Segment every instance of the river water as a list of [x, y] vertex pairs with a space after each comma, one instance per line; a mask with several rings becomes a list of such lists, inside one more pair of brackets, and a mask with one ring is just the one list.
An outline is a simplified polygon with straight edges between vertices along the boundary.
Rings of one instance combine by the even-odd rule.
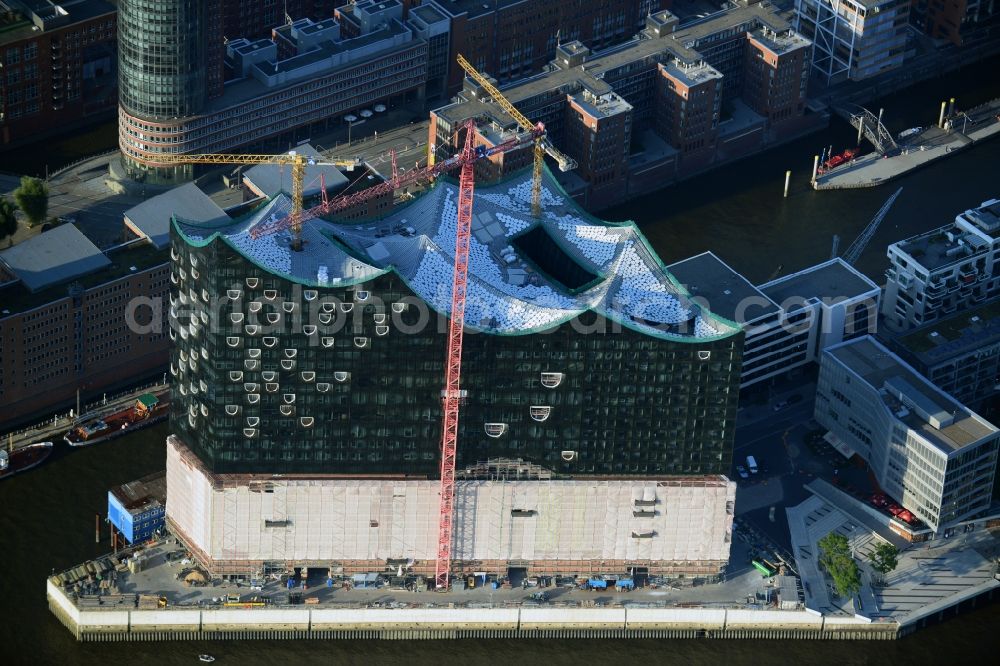
[[[105, 664], [112, 662], [191, 664], [202, 651], [216, 655], [219, 664], [322, 663], [487, 663], [516, 660], [554, 663], [636, 663], [735, 664], [779, 663], [892, 664], [958, 663], [991, 654], [999, 647], [1000, 605], [995, 604], [894, 642], [847, 642], [712, 640], [598, 640], [415, 642], [347, 642], [325, 641], [81, 644], [46, 610], [44, 576], [110, 550], [106, 529], [99, 544], [94, 543], [94, 516], [106, 512], [106, 489], [164, 468], [166, 423], [90, 449], [70, 451], [62, 446], [46, 465], [0, 484], [0, 548], [4, 565], [0, 578], [0, 666], [26, 664]], [[859, 262], [859, 268], [877, 280], [886, 267], [885, 246], [892, 241], [945, 224], [958, 212], [1000, 193], [1000, 140], [981, 145], [877, 189], [814, 193], [807, 185], [813, 157], [826, 144], [838, 150], [853, 144], [854, 130], [838, 120], [828, 131], [632, 202], [602, 214], [609, 219], [636, 219], [666, 263], [711, 249], [754, 282], [793, 272], [829, 257], [833, 233], [842, 235], [841, 250], [846, 249], [890, 194], [901, 184], [905, 189]], [[960, 106], [970, 106], [1000, 95], [1000, 60], [994, 60], [937, 81], [931, 81], [870, 106], [885, 106], [887, 124], [893, 131], [936, 122], [937, 105], [944, 96], [958, 96]], [[792, 191], [786, 200], [781, 197], [785, 169], [793, 169]]]

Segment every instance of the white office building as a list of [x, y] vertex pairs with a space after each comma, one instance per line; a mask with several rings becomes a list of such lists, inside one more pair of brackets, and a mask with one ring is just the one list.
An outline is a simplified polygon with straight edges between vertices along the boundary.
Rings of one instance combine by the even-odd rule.
[[958, 521], [982, 515], [989, 506], [997, 463], [998, 429], [939, 389], [872, 337], [867, 336], [827, 349], [822, 356], [814, 417], [833, 437], [839, 449], [846, 447], [866, 460], [880, 487], [903, 507], [936, 531]]

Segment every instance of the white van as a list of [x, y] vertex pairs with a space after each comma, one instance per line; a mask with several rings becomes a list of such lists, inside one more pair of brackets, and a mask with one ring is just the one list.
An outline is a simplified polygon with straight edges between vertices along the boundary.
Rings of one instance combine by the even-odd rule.
[[749, 455], [746, 459], [748, 470], [753, 474], [758, 473], [758, 467], [756, 462], [753, 456]]

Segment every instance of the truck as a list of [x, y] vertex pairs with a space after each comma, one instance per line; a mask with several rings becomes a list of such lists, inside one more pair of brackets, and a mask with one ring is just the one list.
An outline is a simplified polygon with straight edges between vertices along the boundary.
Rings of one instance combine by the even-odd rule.
[[752, 475], [758, 473], [758, 467], [755, 459], [753, 455], [748, 455], [746, 459], [747, 467]]

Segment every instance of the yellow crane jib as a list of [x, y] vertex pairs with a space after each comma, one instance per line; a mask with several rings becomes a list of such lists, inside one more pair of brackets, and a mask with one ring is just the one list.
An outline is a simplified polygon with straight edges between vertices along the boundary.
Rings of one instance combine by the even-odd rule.
[[292, 180], [292, 209], [290, 213], [293, 233], [292, 249], [301, 249], [301, 218], [303, 207], [304, 179], [306, 166], [333, 166], [350, 171], [362, 164], [361, 158], [333, 160], [304, 155], [293, 150], [282, 154], [240, 154], [216, 153], [200, 154], [163, 154], [150, 158], [150, 162], [163, 165], [176, 164], [265, 164], [290, 165]]
[[532, 187], [532, 213], [535, 217], [539, 217], [541, 213], [541, 184], [542, 168], [545, 154], [549, 154], [557, 163], [561, 171], [568, 171], [577, 167], [577, 163], [573, 159], [556, 149], [544, 135], [544, 126], [541, 122], [533, 123], [522, 113], [483, 75], [472, 66], [462, 55], [458, 54], [456, 60], [463, 69], [492, 99], [496, 104], [513, 118], [524, 130], [536, 132], [534, 155]]

